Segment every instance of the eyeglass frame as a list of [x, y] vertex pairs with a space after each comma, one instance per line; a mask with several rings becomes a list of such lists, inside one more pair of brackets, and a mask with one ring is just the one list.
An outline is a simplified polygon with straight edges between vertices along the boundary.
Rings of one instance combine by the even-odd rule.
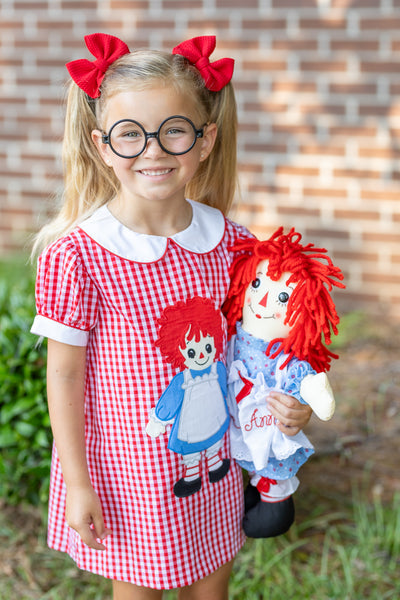
[[[193, 122], [189, 118], [182, 115], [173, 115], [163, 120], [156, 132], [147, 132], [139, 122], [133, 119], [120, 119], [111, 126], [108, 133], [102, 132], [102, 143], [109, 145], [109, 146], [113, 153], [122, 158], [130, 159], [138, 157], [146, 150], [149, 138], [155, 138], [160, 146], [161, 150], [170, 155], [177, 156], [183, 155], [189, 152], [193, 148], [196, 143], [197, 139], [203, 138], [204, 134], [204, 129], [209, 123], [204, 123], [201, 128], [197, 129]], [[182, 152], [173, 152], [166, 149], [162, 144], [159, 137], [161, 129], [166, 122], [175, 118], [183, 119], [191, 125], [195, 134], [193, 142], [189, 148]], [[114, 128], [122, 122], [129, 122], [138, 125], [143, 132], [145, 136], [144, 144], [142, 149], [140, 152], [133, 155], [125, 156], [115, 150], [111, 142], [111, 134]]]

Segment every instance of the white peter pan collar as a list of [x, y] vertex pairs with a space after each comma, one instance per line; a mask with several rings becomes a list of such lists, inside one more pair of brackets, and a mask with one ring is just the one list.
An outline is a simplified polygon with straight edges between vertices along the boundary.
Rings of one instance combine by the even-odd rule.
[[137, 233], [124, 225], [113, 216], [106, 204], [93, 213], [89, 218], [82, 222], [79, 226], [87, 235], [107, 250], [123, 258], [136, 262], [149, 263], [157, 261], [163, 257], [171, 240], [184, 249], [197, 254], [203, 254], [212, 251], [222, 240], [225, 230], [225, 218], [219, 210], [197, 202], [187, 199], [192, 207], [192, 221], [186, 229], [168, 238], [164, 237]]

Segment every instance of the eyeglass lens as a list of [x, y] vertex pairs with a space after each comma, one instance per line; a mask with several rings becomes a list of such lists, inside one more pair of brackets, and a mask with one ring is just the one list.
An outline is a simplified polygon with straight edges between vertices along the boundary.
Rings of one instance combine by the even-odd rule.
[[158, 131], [150, 136], [138, 122], [131, 120], [124, 120], [114, 125], [111, 129], [109, 135], [109, 142], [112, 149], [118, 154], [123, 157], [134, 157], [143, 152], [146, 146], [148, 137], [156, 137], [162, 149], [168, 153], [175, 154], [183, 154], [189, 151], [193, 146], [198, 136], [198, 132], [192, 122], [182, 117], [171, 117], [162, 123]]

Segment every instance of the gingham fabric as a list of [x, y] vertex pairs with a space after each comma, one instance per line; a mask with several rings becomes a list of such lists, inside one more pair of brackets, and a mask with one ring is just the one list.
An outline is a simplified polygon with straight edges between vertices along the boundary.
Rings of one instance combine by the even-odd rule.
[[[92, 483], [101, 499], [106, 526], [113, 532], [105, 542], [107, 549], [102, 552], [89, 549], [65, 523], [65, 489], [56, 450], [53, 454], [50, 495], [48, 540], [50, 547], [67, 552], [81, 568], [111, 578], [159, 589], [169, 589], [188, 585], [209, 574], [234, 557], [244, 542], [241, 526], [243, 512], [241, 471], [233, 460], [227, 475], [217, 483], [209, 483], [205, 460], [201, 461], [202, 486], [200, 491], [186, 498], [178, 498], [173, 493], [173, 485], [182, 475], [182, 457], [167, 449], [168, 435], [150, 438], [145, 431], [151, 410], [178, 370], [167, 364], [154, 344], [157, 337], [156, 320], [166, 306], [194, 296], [211, 298], [220, 308], [229, 286], [228, 270], [231, 260], [229, 248], [239, 236], [249, 236], [247, 230], [225, 219], [219, 211], [192, 202], [194, 219], [188, 229], [168, 239], [139, 235], [123, 227], [104, 206], [70, 234], [48, 247], [39, 259], [37, 286], [37, 315], [31, 331], [70, 344], [87, 346], [86, 407], [87, 454]], [[221, 457], [229, 457], [229, 439], [224, 435]]]

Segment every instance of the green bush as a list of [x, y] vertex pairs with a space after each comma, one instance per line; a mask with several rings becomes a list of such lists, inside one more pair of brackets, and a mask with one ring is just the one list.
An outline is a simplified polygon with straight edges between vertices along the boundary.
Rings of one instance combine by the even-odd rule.
[[52, 439], [46, 401], [45, 344], [37, 346], [37, 337], [29, 333], [35, 312], [33, 275], [25, 269], [18, 267], [16, 271], [7, 266], [0, 269], [0, 351], [1, 355], [0, 368], [0, 497], [11, 504], [26, 502], [37, 506], [47, 501]]

